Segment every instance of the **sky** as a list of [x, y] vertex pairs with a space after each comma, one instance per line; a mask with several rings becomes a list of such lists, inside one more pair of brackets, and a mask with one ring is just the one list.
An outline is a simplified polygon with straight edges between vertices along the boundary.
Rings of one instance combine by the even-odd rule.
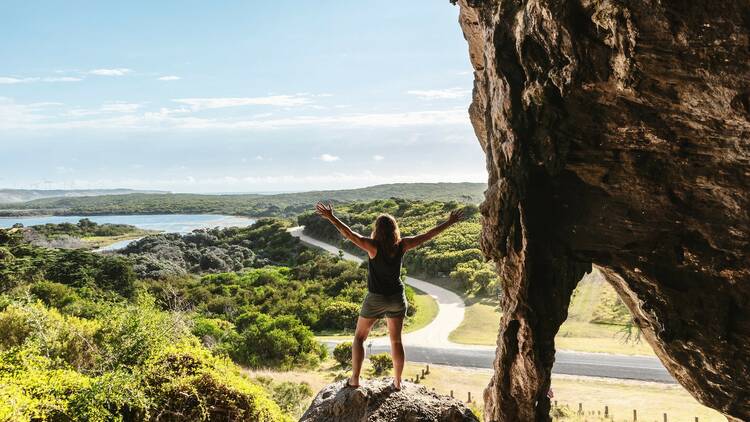
[[373, 1], [129, 1], [125, 2], [4, 0], [0, 46], [0, 188], [62, 189], [111, 188], [157, 189], [178, 192], [268, 192], [350, 188], [393, 182], [486, 181], [485, 160], [467, 116], [473, 78], [466, 45], [457, 21], [458, 9], [447, 0]]

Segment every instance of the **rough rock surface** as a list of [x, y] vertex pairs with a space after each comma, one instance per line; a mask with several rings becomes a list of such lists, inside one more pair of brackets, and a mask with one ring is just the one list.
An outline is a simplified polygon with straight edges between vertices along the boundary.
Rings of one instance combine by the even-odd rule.
[[320, 391], [299, 422], [445, 422], [478, 421], [472, 412], [458, 400], [429, 391], [423, 386], [411, 383], [402, 383], [402, 391], [394, 391], [390, 379], [381, 378], [364, 382], [358, 389], [345, 387], [345, 380], [330, 384]]
[[599, 266], [631, 311], [636, 322], [666, 367], [698, 400], [735, 420], [750, 420], [750, 16], [750, 0], [459, 0], [461, 25], [468, 43], [475, 79], [470, 118], [487, 157], [488, 189], [481, 209], [483, 217], [482, 249], [496, 262], [505, 282], [495, 373], [485, 393], [485, 419], [495, 421], [549, 420], [547, 392], [554, 355], [554, 336], [565, 319], [572, 289], [593, 264]]

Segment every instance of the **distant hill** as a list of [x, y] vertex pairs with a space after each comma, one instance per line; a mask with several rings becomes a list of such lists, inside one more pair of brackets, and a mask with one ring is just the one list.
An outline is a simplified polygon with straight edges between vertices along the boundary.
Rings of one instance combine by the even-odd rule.
[[61, 215], [132, 214], [181, 213], [216, 213], [234, 215], [261, 216], [290, 216], [309, 209], [316, 202], [320, 200], [338, 203], [358, 201], [369, 201], [394, 197], [416, 200], [454, 201], [477, 204], [482, 201], [486, 185], [482, 183], [401, 183], [379, 185], [356, 189], [316, 191], [267, 195], [257, 194], [211, 195], [202, 194], [140, 193], [78, 197], [44, 198], [21, 203], [0, 204], [0, 215], [21, 215], [33, 213], [40, 213]]
[[72, 190], [40, 190], [18, 189], [0, 189], [0, 203], [10, 203], [25, 202], [38, 199], [48, 198], [71, 197], [84, 197], [106, 195], [121, 195], [137, 193], [165, 193], [165, 191], [135, 190], [131, 189], [94, 189]]

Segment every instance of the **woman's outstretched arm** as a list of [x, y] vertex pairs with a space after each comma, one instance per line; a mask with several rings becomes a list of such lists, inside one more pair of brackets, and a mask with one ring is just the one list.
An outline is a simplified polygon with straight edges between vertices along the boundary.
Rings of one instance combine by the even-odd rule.
[[439, 224], [425, 233], [414, 236], [406, 237], [402, 238], [403, 251], [406, 251], [417, 247], [435, 237], [454, 224], [463, 218], [463, 209], [458, 209], [452, 211], [446, 221]]
[[330, 204], [326, 205], [319, 201], [316, 205], [316, 213], [333, 224], [343, 236], [349, 240], [372, 257], [376, 255], [377, 251], [377, 247], [373, 241], [369, 238], [361, 235], [355, 232], [333, 214], [333, 210]]

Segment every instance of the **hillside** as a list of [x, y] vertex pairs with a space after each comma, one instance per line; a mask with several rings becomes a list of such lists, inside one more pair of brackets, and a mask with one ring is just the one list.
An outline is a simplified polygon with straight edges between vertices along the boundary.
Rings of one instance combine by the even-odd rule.
[[164, 193], [164, 191], [141, 190], [125, 189], [93, 189], [71, 190], [47, 190], [25, 189], [0, 189], [0, 203], [15, 203], [47, 198], [74, 197], [87, 197], [105, 195], [121, 195], [137, 193]]
[[135, 193], [123, 195], [110, 195], [79, 197], [45, 198], [22, 203], [0, 204], [0, 215], [14, 215], [36, 213], [63, 215], [86, 214], [143, 214], [166, 213], [216, 213], [236, 215], [265, 216], [290, 216], [306, 210], [319, 200], [337, 202], [369, 201], [394, 197], [413, 200], [457, 201], [476, 204], [482, 200], [486, 185], [482, 183], [404, 183], [400, 184], [387, 184], [355, 189], [316, 191], [267, 195], [255, 194], [243, 194], [221, 195], [156, 193], [152, 194]]

